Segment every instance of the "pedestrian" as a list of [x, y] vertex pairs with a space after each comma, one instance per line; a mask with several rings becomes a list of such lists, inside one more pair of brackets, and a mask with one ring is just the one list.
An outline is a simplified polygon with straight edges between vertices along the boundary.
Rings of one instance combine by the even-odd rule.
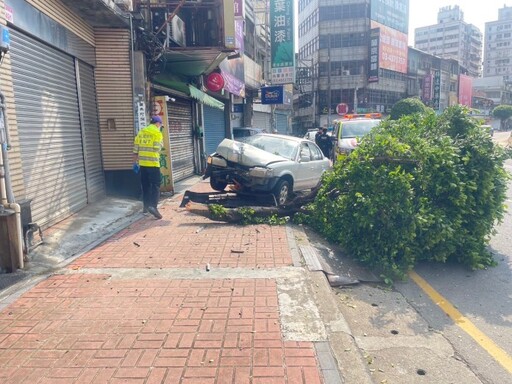
[[315, 142], [318, 146], [319, 144], [319, 143], [318, 139], [322, 133], [322, 129], [323, 128], [319, 127], [317, 132], [315, 134]]
[[331, 137], [327, 134], [327, 128], [323, 128], [321, 133], [318, 137], [317, 144], [320, 148], [325, 157], [330, 158], [330, 154], [332, 145]]
[[160, 154], [163, 144], [163, 136], [161, 132], [162, 120], [160, 116], [153, 116], [149, 125], [140, 130], [134, 141], [133, 157], [134, 165], [138, 164], [140, 171], [141, 182], [143, 201], [143, 213], [149, 212], [157, 219], [163, 218], [157, 208], [160, 190], [161, 177], [160, 170]]

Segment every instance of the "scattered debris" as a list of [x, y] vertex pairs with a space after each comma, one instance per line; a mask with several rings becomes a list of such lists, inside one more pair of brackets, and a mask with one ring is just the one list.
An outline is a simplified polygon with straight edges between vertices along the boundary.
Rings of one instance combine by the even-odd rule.
[[140, 244], [134, 241], [133, 243], [136, 247], [140, 247]]

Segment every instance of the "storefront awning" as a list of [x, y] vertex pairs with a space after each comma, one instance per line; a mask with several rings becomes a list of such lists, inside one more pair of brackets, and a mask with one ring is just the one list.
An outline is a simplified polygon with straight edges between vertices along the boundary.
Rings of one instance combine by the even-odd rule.
[[224, 110], [224, 103], [212, 97], [193, 86], [189, 84], [190, 96], [194, 98], [200, 102], [211, 107], [216, 108], [223, 110]]
[[[204, 92], [193, 86], [184, 82], [173, 80], [163, 77], [158, 77], [153, 80], [157, 83], [153, 87], [165, 92], [167, 88], [175, 93], [179, 96], [187, 96], [191, 97], [195, 99], [201, 103], [219, 109], [224, 110], [224, 103], [210, 96]], [[158, 86], [159, 83], [163, 87]]]

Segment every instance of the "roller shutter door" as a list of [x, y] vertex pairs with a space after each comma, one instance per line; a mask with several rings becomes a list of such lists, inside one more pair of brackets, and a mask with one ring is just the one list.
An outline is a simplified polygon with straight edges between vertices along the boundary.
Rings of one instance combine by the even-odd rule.
[[276, 128], [278, 133], [281, 134], [287, 134], [288, 128], [288, 116], [285, 114], [276, 113], [275, 115], [276, 121]]
[[102, 198], [105, 196], [105, 182], [102, 164], [99, 123], [95, 86], [94, 73], [93, 67], [82, 62], [78, 62], [79, 84], [79, 94], [80, 98], [83, 141], [84, 146], [87, 195], [88, 202], [90, 203]]
[[67, 55], [17, 31], [11, 30], [11, 53], [14, 94], [26, 197], [31, 200], [32, 220], [45, 228], [86, 206], [87, 202], [84, 161], [80, 123], [74, 59]]
[[258, 128], [264, 129], [268, 132], [272, 132], [270, 119], [271, 115], [268, 113], [261, 112], [255, 111], [253, 117], [253, 127]]
[[192, 114], [192, 106], [190, 101], [176, 98], [176, 102], [170, 102], [167, 104], [169, 125], [169, 137], [171, 154], [172, 172], [174, 182], [182, 180], [194, 175], [194, 152]]
[[217, 147], [220, 143], [225, 137], [225, 124], [224, 111], [203, 104], [204, 122], [205, 150], [207, 155], [208, 155], [216, 151]]

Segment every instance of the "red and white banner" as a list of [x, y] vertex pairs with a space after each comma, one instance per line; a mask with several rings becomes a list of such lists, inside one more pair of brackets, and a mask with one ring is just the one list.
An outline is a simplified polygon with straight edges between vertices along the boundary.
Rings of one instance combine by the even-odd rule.
[[460, 105], [464, 105], [470, 107], [472, 106], [472, 77], [465, 75], [459, 75], [459, 89], [458, 96], [459, 100], [458, 101]]

